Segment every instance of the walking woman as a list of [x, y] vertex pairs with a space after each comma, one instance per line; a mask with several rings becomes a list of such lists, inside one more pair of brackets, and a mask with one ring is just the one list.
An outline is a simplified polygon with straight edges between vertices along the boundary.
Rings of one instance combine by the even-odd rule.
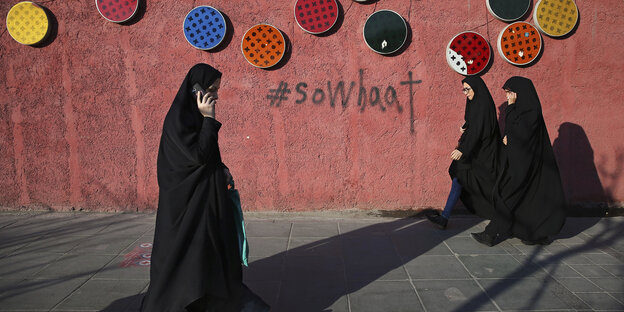
[[478, 242], [490, 246], [496, 245], [508, 237], [513, 236], [519, 238], [526, 244], [549, 244], [552, 236], [559, 233], [565, 221], [565, 200], [560, 175], [542, 113], [541, 105], [535, 88], [531, 80], [523, 77], [512, 77], [503, 85], [508, 101], [506, 113], [505, 134], [503, 138], [506, 157], [503, 162], [503, 167], [494, 192], [494, 198], [496, 213], [484, 232], [472, 234]]
[[491, 201], [493, 189], [497, 174], [498, 155], [500, 151], [500, 132], [497, 120], [495, 104], [487, 87], [482, 79], [477, 76], [469, 76], [462, 80], [463, 86], [463, 91], [467, 98], [464, 118], [466, 123], [460, 128], [461, 136], [456, 149], [451, 152], [452, 161], [449, 171], [452, 181], [451, 190], [442, 214], [438, 213], [427, 215], [428, 219], [442, 229], [446, 227], [452, 210], [459, 198], [467, 209], [480, 216], [488, 219], [492, 217], [494, 208]]
[[222, 161], [218, 144], [218, 132], [222, 124], [215, 119], [215, 110], [221, 79], [221, 73], [207, 64], [196, 64], [187, 74], [165, 118], [158, 155], [157, 170], [159, 189], [159, 199], [153, 248], [151, 260], [150, 285], [142, 306], [142, 311], [148, 312], [217, 311], [268, 311], [268, 306], [242, 283], [242, 271], [235, 224], [234, 209], [228, 195], [227, 185], [232, 179], [227, 168]]

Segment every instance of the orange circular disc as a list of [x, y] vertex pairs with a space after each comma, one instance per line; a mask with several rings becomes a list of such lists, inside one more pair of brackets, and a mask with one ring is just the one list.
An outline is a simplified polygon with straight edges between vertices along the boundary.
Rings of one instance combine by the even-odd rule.
[[253, 66], [261, 68], [268, 68], [274, 66], [282, 59], [286, 49], [286, 46], [284, 37], [280, 30], [273, 26], [266, 24], [259, 24], [252, 27], [244, 34], [241, 46], [242, 52], [246, 60]]
[[542, 39], [538, 30], [531, 24], [524, 22], [515, 22], [504, 28], [499, 35], [497, 45], [500, 56], [508, 62], [515, 65], [526, 65], [536, 60], [542, 48]]

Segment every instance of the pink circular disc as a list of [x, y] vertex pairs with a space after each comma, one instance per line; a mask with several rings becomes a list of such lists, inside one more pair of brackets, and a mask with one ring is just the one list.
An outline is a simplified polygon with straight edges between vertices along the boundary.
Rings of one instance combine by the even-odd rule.
[[95, 0], [97, 8], [100, 14], [106, 19], [112, 22], [119, 23], [125, 22], [131, 18], [137, 12], [139, 0]]

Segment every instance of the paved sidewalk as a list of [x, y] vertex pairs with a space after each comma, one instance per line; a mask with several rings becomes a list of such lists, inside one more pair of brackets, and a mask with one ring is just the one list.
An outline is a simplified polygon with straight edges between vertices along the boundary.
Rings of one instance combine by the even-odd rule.
[[[414, 218], [399, 219], [367, 217], [363, 214], [337, 213], [293, 214], [250, 213], [246, 215], [250, 249], [250, 266], [244, 270], [245, 283], [273, 306], [272, 311], [296, 312], [301, 311], [517, 311], [624, 311], [624, 217], [603, 218], [569, 218], [560, 236], [549, 246], [525, 246], [516, 238], [491, 248], [480, 245], [470, 238], [470, 233], [483, 230], [485, 223], [481, 219], [463, 216], [452, 218], [446, 231], [438, 230], [424, 219]], [[37, 213], [0, 212], [0, 311], [136, 311], [149, 282], [149, 258], [155, 219], [155, 214]]]

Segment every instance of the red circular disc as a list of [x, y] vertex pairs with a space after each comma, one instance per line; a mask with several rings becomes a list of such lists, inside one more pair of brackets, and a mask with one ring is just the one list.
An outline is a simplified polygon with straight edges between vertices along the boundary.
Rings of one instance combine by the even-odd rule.
[[461, 74], [466, 75], [474, 75], [479, 73], [487, 67], [491, 57], [490, 46], [486, 39], [481, 35], [475, 32], [467, 31], [457, 35], [448, 43], [446, 56], [447, 62], [452, 69]]
[[312, 34], [318, 34], [323, 33], [331, 29], [338, 19], [338, 8], [336, 0], [297, 0], [294, 9], [295, 19], [300, 27], [305, 31]]
[[120, 23], [129, 20], [136, 13], [138, 6], [138, 0], [95, 0], [97, 8], [100, 14], [106, 19], [112, 22]]

